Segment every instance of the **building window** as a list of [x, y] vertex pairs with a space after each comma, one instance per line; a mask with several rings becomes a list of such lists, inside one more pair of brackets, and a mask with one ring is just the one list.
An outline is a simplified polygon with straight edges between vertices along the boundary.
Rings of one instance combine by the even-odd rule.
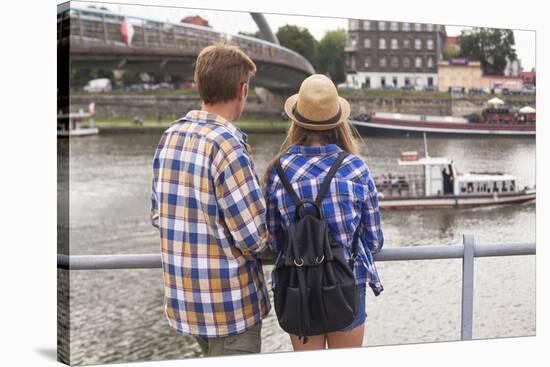
[[415, 67], [418, 68], [422, 68], [422, 58], [417, 56], [416, 58], [415, 56]]
[[410, 23], [402, 23], [402, 31], [410, 31]]
[[364, 41], [364, 48], [371, 48], [371, 39], [369, 38], [365, 38]]
[[390, 25], [390, 30], [393, 31], [397, 31], [399, 30], [398, 23], [396, 22], [391, 22]]
[[392, 38], [394, 39], [391, 39], [391, 49], [395, 50], [398, 49], [398, 40], [396, 38]]
[[386, 81], [385, 77], [381, 77], [381, 85], [383, 88], [386, 87]]
[[407, 85], [410, 85], [410, 79], [409, 77], [405, 77], [405, 81], [404, 79], [405, 85], [409, 86]]
[[392, 83], [394, 87], [397, 87], [398, 83], [398, 78], [394, 76], [393, 78], [392, 76]]
[[432, 24], [427, 24], [426, 27], [427, 31], [432, 32], [434, 29], [434, 25]]
[[404, 57], [403, 60], [403, 67], [406, 68], [410, 68], [411, 64], [410, 62], [410, 58], [408, 57]]
[[363, 20], [363, 30], [370, 30], [371, 28], [371, 22], [368, 20]]
[[422, 43], [421, 39], [415, 39], [415, 48], [416, 50], [420, 50], [422, 47]]
[[357, 30], [358, 28], [358, 20], [354, 19], [350, 19], [349, 22], [349, 29], [352, 30]]
[[379, 21], [378, 24], [378, 30], [384, 31], [385, 29], [386, 31], [386, 22], [384, 21]]
[[421, 31], [422, 29], [422, 24], [418, 23], [415, 23], [415, 31]]
[[407, 49], [410, 48], [410, 39], [406, 38], [404, 39], [403, 40], [403, 48]]
[[366, 77], [364, 85], [365, 85], [365, 88], [370, 88], [371, 83], [370, 82], [370, 77]]
[[356, 60], [354, 55], [352, 55], [350, 61], [350, 69], [352, 70], [356, 70]]
[[364, 63], [364, 67], [366, 68], [370, 68], [371, 64], [371, 58], [369, 57], [365, 57]]
[[379, 66], [382, 68], [386, 68], [387, 66], [387, 58], [385, 57], [381, 57], [379, 60]]
[[428, 50], [433, 50], [434, 44], [434, 43], [433, 39], [428, 39], [426, 42], [426, 46]]
[[356, 38], [355, 35], [351, 35], [349, 39], [349, 46], [354, 48], [355, 46], [356, 48], [357, 40]]
[[429, 68], [433, 68], [434, 66], [434, 61], [433, 57], [428, 57], [427, 63], [427, 67]]
[[379, 49], [386, 49], [386, 40], [382, 38], [380, 39], [379, 40]]
[[390, 64], [392, 68], [398, 68], [399, 66], [398, 57], [396, 56], [392, 56], [390, 60]]

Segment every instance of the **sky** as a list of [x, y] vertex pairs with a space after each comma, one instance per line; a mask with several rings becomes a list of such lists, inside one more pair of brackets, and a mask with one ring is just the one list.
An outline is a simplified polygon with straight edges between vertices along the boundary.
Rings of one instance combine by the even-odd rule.
[[[210, 25], [216, 30], [231, 34], [236, 34], [240, 31], [253, 32], [259, 30], [249, 13], [232, 11], [222, 11], [182, 8], [114, 4], [112, 5], [105, 5], [109, 10], [127, 15], [179, 23], [182, 18], [192, 15], [199, 15], [208, 20]], [[320, 40], [327, 31], [338, 29], [347, 30], [347, 19], [338, 18], [271, 14], [264, 14], [273, 32], [276, 33], [278, 28], [287, 24], [296, 25], [307, 28], [316, 39]], [[516, 52], [525, 70], [531, 70], [535, 65], [535, 31], [514, 30]], [[447, 36], [454, 36], [459, 35], [463, 29], [468, 29], [468, 26], [446, 26]], [[74, 2], [75, 7], [85, 7], [92, 5], [82, 2]]]

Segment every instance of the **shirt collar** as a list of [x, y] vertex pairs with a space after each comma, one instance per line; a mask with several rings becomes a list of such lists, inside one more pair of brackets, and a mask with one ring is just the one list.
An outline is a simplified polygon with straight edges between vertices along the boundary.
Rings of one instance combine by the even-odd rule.
[[342, 150], [338, 145], [334, 144], [329, 144], [321, 146], [311, 146], [293, 145], [290, 147], [288, 152], [291, 154], [316, 155], [325, 155], [334, 153]]
[[241, 141], [247, 144], [248, 137], [242, 130], [229, 121], [223, 117], [214, 113], [209, 112], [201, 110], [192, 110], [187, 113], [184, 119], [187, 120], [196, 122], [201, 121], [205, 122], [206, 121], [220, 125], [225, 127], [227, 130]]

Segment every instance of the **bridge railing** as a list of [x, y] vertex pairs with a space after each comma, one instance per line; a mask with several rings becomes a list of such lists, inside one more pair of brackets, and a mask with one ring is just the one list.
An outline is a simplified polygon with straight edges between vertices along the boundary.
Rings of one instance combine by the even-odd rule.
[[[393, 248], [385, 248], [373, 256], [376, 261], [400, 261], [446, 259], [462, 259], [462, 283], [461, 340], [472, 340], [474, 273], [474, 257], [486, 257], [532, 255], [536, 254], [536, 243], [494, 244], [475, 244], [473, 235], [464, 234], [462, 244], [443, 246], [424, 246]], [[161, 254], [98, 255], [66, 255], [58, 254], [57, 259], [58, 267], [63, 269], [78, 270], [121, 269], [156, 268], [162, 268]], [[267, 259], [263, 261], [268, 263], [273, 260]]]
[[[149, 49], [165, 49], [175, 50], [185, 54], [197, 54], [205, 47], [219, 41], [225, 41], [237, 46], [247, 53], [252, 59], [270, 63], [278, 63], [310, 73], [314, 73], [314, 69], [307, 59], [294, 51], [273, 43], [251, 37], [239, 35], [232, 35], [205, 27], [184, 23], [163, 22], [139, 17], [128, 16], [101, 10], [72, 8], [58, 15], [58, 32], [64, 27], [63, 23], [70, 22], [70, 35], [71, 41], [83, 44], [92, 43], [108, 46], [113, 46]], [[134, 29], [134, 34], [130, 47], [124, 43], [121, 33], [121, 27], [125, 17]]]

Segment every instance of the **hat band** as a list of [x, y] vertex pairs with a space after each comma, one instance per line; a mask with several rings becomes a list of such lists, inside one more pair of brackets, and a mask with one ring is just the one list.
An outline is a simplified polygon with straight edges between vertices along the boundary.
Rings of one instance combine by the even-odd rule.
[[340, 119], [342, 113], [341, 109], [340, 105], [338, 111], [332, 118], [326, 120], [318, 121], [308, 119], [303, 116], [298, 112], [297, 107], [297, 103], [295, 103], [292, 109], [292, 111], [295, 116], [300, 122], [314, 124], [332, 124], [337, 123]]

